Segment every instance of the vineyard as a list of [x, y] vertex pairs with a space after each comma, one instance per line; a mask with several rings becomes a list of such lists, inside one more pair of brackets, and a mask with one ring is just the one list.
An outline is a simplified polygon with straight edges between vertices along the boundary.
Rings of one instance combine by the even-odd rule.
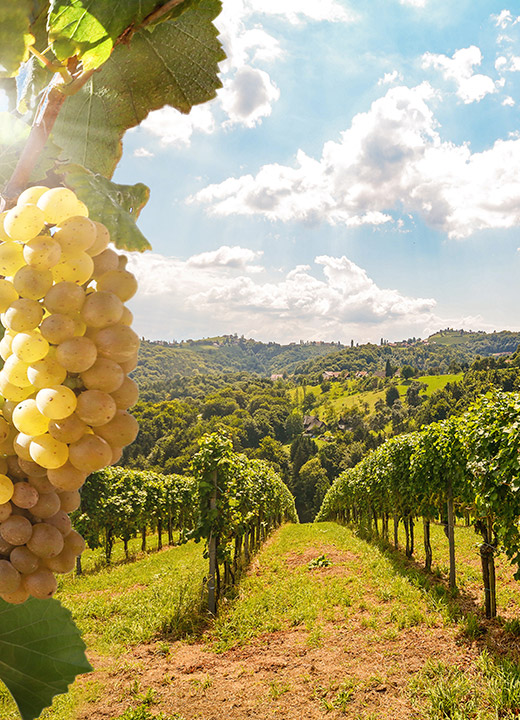
[[[162, 315], [149, 285], [198, 272], [205, 286], [193, 281], [189, 322], [199, 323], [199, 306], [211, 309], [214, 333], [234, 331], [219, 327], [218, 304], [228, 291], [264, 318], [295, 321], [291, 334], [322, 318], [327, 333], [366, 316], [375, 328], [385, 314], [395, 320], [394, 330], [417, 307], [417, 314], [433, 316], [435, 301], [381, 288], [347, 257], [331, 258], [321, 246], [314, 262], [322, 267], [324, 282], [299, 265], [283, 281], [255, 286], [261, 260], [280, 235], [269, 232], [259, 248], [179, 246], [146, 264], [136, 255], [152, 248], [137, 222], [151, 191], [142, 183], [122, 184], [113, 180], [127, 132], [173, 111], [172, 138], [189, 148], [192, 136], [241, 125], [241, 133], [276, 117], [271, 112], [281, 89], [255, 64], [282, 58], [285, 51], [260, 23], [262, 12], [295, 26], [334, 11], [338, 29], [347, 12], [333, 1], [280, 10], [272, 3], [239, 2], [225, 15], [222, 0], [0, 0], [0, 720], [511, 720], [520, 717], [520, 333], [450, 330], [378, 345], [345, 340], [261, 342], [233, 333], [193, 340], [141, 341], [128, 303], [139, 293], [135, 274], [143, 273], [143, 296]], [[230, 176], [222, 186], [234, 188], [243, 214], [264, 213], [270, 221], [307, 202], [313, 210], [313, 182], [298, 182], [305, 201], [291, 199], [289, 171], [273, 187], [248, 191]], [[395, 220], [368, 205], [375, 192], [344, 193], [351, 203], [366, 195], [364, 211], [352, 216], [332, 195], [341, 175], [373, 176], [375, 172], [333, 174], [332, 141], [324, 156], [329, 215], [361, 233], [364, 225]], [[218, 192], [226, 142], [207, 166], [178, 182], [172, 165], [164, 185], [186, 191], [187, 206]], [[161, 222], [176, 231], [186, 227], [179, 196], [170, 196]], [[420, 141], [441, 148], [432, 112], [420, 111], [417, 98], [413, 124], [432, 114], [430, 130], [418, 126]], [[363, 153], [397, 166], [403, 150], [382, 152], [368, 135]], [[242, 168], [252, 168], [254, 143], [235, 140]], [[372, 122], [341, 134], [354, 145]], [[139, 146], [131, 156], [146, 164], [156, 154]], [[319, 164], [297, 153], [302, 173]], [[197, 106], [215, 100], [213, 107], [182, 121]], [[377, 85], [405, 79], [396, 69]], [[508, 10], [491, 18], [516, 25]], [[299, 118], [299, 107], [286, 105], [285, 116]], [[155, 139], [165, 157], [170, 138]], [[222, 195], [220, 210], [238, 212]], [[443, 228], [441, 214], [432, 206], [430, 215]], [[414, 196], [412, 207], [431, 205]]]
[[519, 573], [520, 553], [520, 531], [517, 520], [520, 515], [518, 475], [520, 443], [518, 419], [520, 404], [517, 394], [498, 393], [492, 397], [483, 397], [463, 416], [432, 424], [421, 431], [397, 437], [387, 442], [368, 456], [352, 470], [341, 475], [326, 495], [317, 520], [335, 519], [346, 522], [354, 521], [367, 532], [380, 533], [385, 540], [389, 540], [389, 523], [393, 520], [393, 540], [396, 547], [398, 523], [402, 520], [406, 535], [406, 556], [411, 557], [414, 551], [414, 524], [417, 517], [423, 520], [426, 569], [432, 569], [432, 553], [429, 539], [431, 522], [436, 520], [444, 523], [450, 547], [450, 587], [456, 586], [454, 526], [457, 517], [472, 525], [482, 538], [480, 549], [486, 613], [489, 618], [497, 615], [494, 555], [502, 549]]
[[167, 533], [167, 543], [173, 545], [175, 531], [179, 531], [180, 543], [192, 538], [207, 543], [210, 565], [208, 579], [210, 613], [216, 614], [216, 604], [221, 591], [234, 584], [240, 571], [270, 532], [285, 522], [298, 522], [294, 500], [287, 487], [266, 461], [249, 460], [244, 456], [233, 452], [231, 441], [214, 433], [201, 439], [201, 448], [194, 461], [195, 478], [174, 475], [165, 476], [150, 472], [129, 470], [118, 467], [101, 470], [90, 475], [82, 491], [81, 507], [73, 516], [74, 525], [82, 534], [91, 549], [103, 546], [106, 563], [110, 563], [114, 542], [122, 539], [127, 558], [129, 541], [139, 533], [141, 537], [141, 551], [147, 551], [147, 534], [158, 533], [157, 550], [162, 548], [163, 531]]

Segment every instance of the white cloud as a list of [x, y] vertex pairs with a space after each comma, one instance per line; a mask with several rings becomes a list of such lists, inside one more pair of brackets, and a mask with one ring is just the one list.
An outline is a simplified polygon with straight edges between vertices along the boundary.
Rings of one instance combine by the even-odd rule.
[[150, 113], [140, 126], [154, 136], [159, 138], [162, 145], [178, 144], [189, 145], [194, 131], [209, 133], [213, 132], [216, 123], [209, 105], [201, 105], [193, 108], [189, 115], [182, 114], [172, 107], [166, 107]]
[[250, 249], [237, 246], [232, 247], [224, 245], [216, 250], [201, 253], [190, 257], [186, 262], [187, 266], [198, 267], [225, 267], [237, 269], [244, 269], [263, 255], [263, 251], [254, 251]]
[[520, 56], [511, 55], [508, 57], [500, 56], [495, 63], [495, 67], [500, 73], [507, 72], [520, 72]]
[[442, 141], [435, 118], [428, 105], [434, 94], [430, 84], [424, 83], [414, 88], [396, 87], [374, 102], [369, 111], [355, 116], [349, 129], [342, 133], [339, 142], [326, 142], [320, 159], [314, 159], [299, 150], [294, 167], [273, 164], [263, 166], [256, 175], [246, 175], [206, 187], [187, 200], [209, 204], [211, 213], [222, 215], [262, 215], [274, 221], [325, 222], [350, 226], [391, 222], [391, 212], [399, 215], [418, 214], [431, 226], [455, 238], [464, 238], [481, 229], [509, 228], [520, 225], [520, 139], [496, 140], [492, 147], [480, 153], [471, 153], [469, 146]]
[[495, 22], [496, 26], [504, 29], [510, 25], [514, 25], [520, 21], [520, 17], [513, 18], [510, 10], [504, 9], [497, 15], [491, 15], [491, 17]]
[[150, 157], [154, 157], [154, 153], [150, 151], [144, 147], [140, 147], [136, 149], [135, 149], [134, 153], [133, 153], [135, 157], [146, 158]]
[[510, 96], [506, 96], [502, 102], [502, 105], [507, 107], [511, 107], [515, 106], [515, 100]]
[[347, 10], [343, 4], [334, 0], [321, 0], [317, 2], [313, 0], [286, 0], [282, 3], [278, 0], [246, 0], [245, 7], [252, 13], [283, 16], [284, 19], [294, 24], [306, 20], [336, 22], [352, 22], [356, 16], [352, 11]]
[[422, 68], [432, 67], [441, 71], [446, 79], [455, 81], [457, 88], [457, 95], [466, 103], [478, 102], [488, 94], [496, 92], [495, 82], [488, 76], [481, 74], [474, 74], [473, 67], [482, 64], [482, 55], [480, 49], [474, 45], [456, 51], [452, 58], [438, 54], [427, 53], [423, 55]]
[[272, 82], [268, 73], [250, 66], [244, 66], [237, 71], [235, 75], [225, 80], [223, 89], [219, 93], [220, 102], [228, 118], [223, 125], [228, 126], [240, 123], [246, 127], [253, 127], [260, 122], [262, 118], [271, 114], [273, 104], [279, 97], [280, 93], [278, 89]]
[[428, 0], [399, 0], [401, 5], [406, 5], [419, 8], [422, 8], [426, 6]]
[[[300, 265], [289, 271], [278, 282], [244, 272], [244, 264], [260, 255], [241, 247], [224, 247], [183, 261], [151, 253], [129, 255], [129, 267], [139, 280], [140, 292], [132, 304], [137, 331], [145, 336], [162, 338], [211, 335], [223, 332], [236, 332], [261, 339], [285, 342], [301, 338], [347, 340], [352, 336], [378, 340], [381, 335], [420, 334], [425, 325], [438, 322], [433, 312], [436, 303], [434, 299], [408, 297], [396, 290], [379, 288], [364, 270], [345, 257], [318, 256], [313, 267]], [[234, 266], [224, 259], [232, 256], [241, 260]], [[176, 307], [175, 319], [172, 319], [171, 307]]]
[[400, 72], [396, 70], [390, 73], [385, 73], [383, 77], [378, 80], [378, 85], [392, 84], [398, 82], [402, 82], [403, 78]]

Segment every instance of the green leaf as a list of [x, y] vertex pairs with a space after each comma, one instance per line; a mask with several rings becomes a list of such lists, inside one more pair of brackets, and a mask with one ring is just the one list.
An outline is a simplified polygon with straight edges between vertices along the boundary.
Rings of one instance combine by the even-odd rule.
[[[0, 189], [7, 183], [15, 168], [30, 131], [30, 127], [26, 123], [7, 112], [0, 112]], [[59, 155], [60, 150], [50, 139], [45, 146], [39, 158], [31, 176], [31, 181], [43, 180], [48, 170], [54, 167], [55, 158]]]
[[151, 31], [144, 29], [134, 35], [130, 45], [118, 45], [102, 69], [94, 75], [80, 91], [66, 100], [54, 127], [54, 137], [70, 161], [81, 164], [108, 177], [112, 175], [121, 154], [121, 139], [126, 130], [139, 124], [151, 111], [170, 105], [187, 114], [192, 106], [212, 99], [221, 85], [218, 76], [218, 64], [224, 57], [212, 20], [221, 10], [220, 0], [201, 0], [199, 4], [184, 12], [178, 20], [160, 23]]
[[[96, 69], [108, 60], [116, 42], [124, 34], [130, 33], [136, 28], [153, 12], [171, 5], [171, 0], [111, 0], [52, 0], [50, 9], [48, 25], [49, 39], [56, 57], [62, 61], [74, 56], [78, 57], [82, 62], [84, 70]], [[161, 17], [161, 21], [178, 15], [190, 4], [192, 0], [180, 0], [180, 4], [176, 4]]]
[[38, 600], [31, 598], [21, 605], [11, 605], [0, 599], [0, 678], [11, 692], [24, 720], [32, 720], [40, 715], [41, 711], [50, 705], [54, 696], [65, 692], [78, 674], [93, 670], [85, 656], [85, 646], [70, 613], [56, 599]]
[[[52, 74], [33, 54], [21, 67], [20, 78], [23, 81], [18, 83], [17, 92], [17, 97], [15, 106], [20, 114], [24, 115], [29, 111], [35, 111], [40, 99], [40, 94], [51, 80]], [[47, 19], [48, 3], [43, 2], [41, 6], [40, 10], [31, 27], [31, 30], [35, 38], [35, 47], [42, 51], [46, 48], [48, 44], [46, 24]]]
[[34, 41], [34, 37], [30, 31], [30, 25], [33, 8], [33, 0], [0, 0], [0, 77], [13, 77], [18, 73], [21, 63], [25, 62], [29, 55], [29, 47]]
[[136, 219], [149, 198], [149, 188], [141, 183], [134, 185], [125, 185], [117, 184], [98, 174], [93, 173], [78, 165], [69, 164], [59, 169], [64, 178], [65, 184], [75, 191], [78, 196], [89, 208], [89, 218], [104, 223], [110, 232], [112, 242], [120, 249], [143, 251], [152, 247], [136, 225]]

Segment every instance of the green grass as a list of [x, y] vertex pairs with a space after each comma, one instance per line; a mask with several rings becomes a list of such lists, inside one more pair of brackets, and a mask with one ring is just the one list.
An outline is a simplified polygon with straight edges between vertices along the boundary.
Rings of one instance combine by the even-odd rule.
[[[461, 380], [464, 374], [460, 373], [458, 374], [434, 375], [416, 377], [412, 379], [423, 383], [427, 385], [427, 388], [421, 394], [429, 396], [436, 391], [444, 388], [448, 383], [457, 382]], [[397, 387], [401, 395], [405, 395], [410, 383], [400, 383]]]
[[[447, 628], [463, 642], [474, 643], [490, 640], [482, 612], [482, 593], [477, 538], [472, 528], [456, 526], [458, 592], [447, 590], [448, 544], [441, 525], [431, 525], [434, 568], [430, 574], [423, 571], [422, 524], [416, 523], [414, 560], [403, 557], [404, 534], [400, 527], [399, 553], [375, 539], [369, 543], [352, 530], [333, 523], [283, 526], [256, 556], [254, 572], [244, 576], [234, 600], [223, 603], [219, 616], [203, 638], [217, 654], [272, 632], [297, 629], [303, 632], [303, 644], [310, 650], [325, 647], [335, 639], [335, 627], [354, 627], [367, 647], [391, 646], [415, 627], [430, 635]], [[59, 595], [84, 633], [88, 647], [98, 655], [97, 663], [116, 671], [129, 661], [121, 656], [129, 646], [153, 642], [158, 655], [169, 655], [171, 639], [196, 636], [208, 618], [201, 608], [201, 585], [207, 562], [202, 556], [202, 546], [192, 543], [142, 555], [137, 540], [129, 548], [135, 559], [125, 563], [121, 546], [116, 547], [114, 566], [103, 568], [99, 552], [86, 552], [83, 564], [87, 572], [82, 578], [66, 577], [60, 581]], [[484, 720], [517, 718], [520, 711], [520, 668], [512, 661], [492, 656], [491, 648], [460, 666], [431, 661], [413, 674], [406, 692], [418, 715], [425, 720]], [[42, 720], [73, 720], [80, 710], [104, 695], [104, 687], [95, 674], [72, 687], [70, 694], [56, 698], [53, 708], [42, 715]], [[324, 712], [349, 714], [372, 680], [353, 675], [331, 687], [315, 687], [316, 699]], [[520, 632], [513, 616], [520, 605], [520, 587], [511, 581], [511, 569], [503, 558], [497, 560], [498, 606], [506, 621], [498, 621], [513, 640]], [[163, 716], [154, 705], [153, 693], [137, 686], [128, 697], [130, 709], [110, 720], [182, 720], [181, 716]], [[268, 686], [267, 694], [274, 706], [294, 689], [282, 676]], [[0, 720], [19, 720], [6, 691], [0, 691]], [[212, 685], [209, 677], [197, 680], [196, 692], [203, 692]]]
[[[420, 624], [432, 625], [443, 622], [439, 610], [429, 607], [422, 590], [397, 573], [390, 557], [378, 548], [357, 537], [348, 529], [332, 523], [321, 523], [312, 525], [286, 526], [279, 531], [277, 542], [266, 547], [258, 556], [259, 572], [246, 577], [241, 584], [239, 597], [230, 610], [217, 619], [212, 635], [215, 649], [222, 650], [244, 643], [261, 634], [301, 626], [311, 634], [319, 633], [322, 623], [333, 622], [340, 618], [347, 618], [357, 611], [370, 613], [367, 621], [376, 629], [392, 625], [398, 629]], [[308, 568], [308, 561], [287, 570], [287, 557], [301, 554], [310, 546], [315, 548], [317, 559], [322, 553], [321, 546], [332, 547], [349, 554], [341, 565], [348, 567], [348, 572], [326, 575]], [[390, 600], [383, 608], [379, 607], [379, 597], [383, 587]]]
[[[305, 390], [306, 394], [313, 394], [317, 400], [317, 406], [311, 410], [310, 414], [319, 416], [322, 420], [327, 421], [328, 410], [332, 410], [339, 417], [343, 411], [358, 407], [362, 409], [367, 408], [370, 414], [374, 414], [377, 401], [381, 400], [385, 403], [386, 389], [358, 392], [352, 391], [356, 381], [332, 381], [330, 390], [324, 393], [320, 385], [312, 386], [306, 386]], [[417, 377], [408, 382], [401, 382], [396, 386], [401, 396], [405, 400], [407, 390], [412, 381], [416, 380], [425, 384], [426, 388], [421, 394], [428, 397], [434, 392], [445, 387], [447, 383], [460, 381], [464, 375], [460, 374], [430, 375]], [[303, 400], [303, 389], [299, 387], [289, 390], [292, 401], [300, 405]]]
[[410, 682], [410, 689], [412, 701], [425, 720], [443, 720], [447, 718], [455, 720], [512, 720], [520, 715], [520, 665], [507, 659], [493, 658], [484, 650], [470, 670], [440, 662], [428, 662], [421, 672]]
[[[126, 646], [146, 642], [158, 636], [181, 637], [193, 633], [201, 623], [200, 607], [202, 582], [206, 568], [206, 562], [202, 557], [202, 545], [191, 542], [184, 545], [146, 554], [133, 562], [116, 564], [79, 577], [67, 576], [61, 580], [57, 597], [70, 609], [90, 648], [97, 651], [116, 655], [124, 651]], [[88, 556], [85, 565], [89, 564]]]

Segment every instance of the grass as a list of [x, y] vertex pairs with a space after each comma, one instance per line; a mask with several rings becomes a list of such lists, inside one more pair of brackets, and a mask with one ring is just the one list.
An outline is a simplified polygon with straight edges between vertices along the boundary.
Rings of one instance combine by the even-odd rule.
[[[456, 526], [458, 593], [447, 589], [448, 545], [441, 526], [430, 527], [435, 571], [426, 574], [421, 566], [424, 559], [421, 525], [416, 524], [415, 555], [411, 562], [403, 555], [404, 535], [400, 527], [400, 552], [377, 541], [368, 542], [350, 529], [333, 523], [283, 526], [254, 559], [253, 571], [243, 578], [235, 599], [223, 605], [222, 611], [204, 637], [209, 649], [219, 653], [267, 637], [269, 633], [294, 629], [303, 634], [302, 646], [309, 652], [321, 652], [337, 641], [338, 629], [358, 638], [366, 653], [388, 654], [383, 676], [349, 673], [333, 681], [308, 686], [322, 711], [367, 719], [378, 716], [360, 705], [380, 685], [391, 686], [395, 649], [419, 631], [426, 637], [458, 637], [461, 643], [490, 648], [460, 663], [430, 660], [403, 682], [407, 699], [423, 720], [506, 720], [520, 716], [520, 668], [515, 660], [493, 654], [489, 628], [500, 629], [502, 648], [509, 637], [514, 645], [520, 632], [520, 622], [514, 617], [520, 604], [520, 588], [511, 580], [512, 570], [504, 558], [497, 558], [498, 606], [503, 618], [491, 625], [483, 619], [478, 539], [472, 528]], [[85, 554], [85, 576], [62, 578], [59, 593], [85, 635], [88, 647], [112, 673], [123, 671], [126, 661], [123, 655], [130, 646], [153, 642], [158, 657], [168, 657], [172, 639], [197, 637], [207, 618], [201, 607], [201, 585], [206, 566], [201, 546], [193, 543], [143, 555], [138, 552], [138, 541], [130, 547], [135, 560], [125, 563], [121, 547], [117, 547], [113, 567], [103, 567], [98, 553]], [[42, 720], [74, 720], [78, 712], [107, 693], [95, 674], [74, 685], [69, 695], [57, 697], [52, 709], [43, 713]], [[153, 690], [140, 687], [141, 677], [124, 697], [130, 707], [109, 720], [183, 720], [182, 715], [161, 713]], [[297, 692], [296, 681], [283, 675], [265, 681], [265, 698], [274, 705], [285, 702], [285, 697]], [[212, 695], [213, 673], [191, 679], [191, 691], [199, 696]], [[11, 699], [0, 690], [0, 720], [19, 720]]]
[[[119, 562], [95, 572], [88, 572], [80, 577], [67, 576], [61, 580], [57, 597], [70, 609], [76, 622], [85, 636], [88, 647], [98, 652], [116, 655], [123, 653], [127, 646], [149, 641], [159, 636], [174, 638], [192, 634], [201, 624], [201, 588], [207, 562], [202, 558], [202, 546], [191, 542], [184, 545], [146, 554], [131, 562]], [[95, 563], [87, 553], [84, 564], [87, 568]]]
[[428, 720], [443, 720], [448, 717], [457, 720], [512, 720], [520, 716], [520, 665], [507, 659], [494, 659], [485, 650], [470, 670], [440, 662], [429, 662], [424, 668], [410, 683], [410, 694], [415, 706], [422, 711], [422, 717]]
[[[158, 652], [164, 654], [169, 645], [165, 641], [197, 634], [204, 625], [207, 617], [201, 605], [201, 589], [207, 563], [202, 556], [203, 546], [192, 542], [176, 547], [167, 548], [160, 552], [139, 553], [140, 538], [130, 542], [131, 561], [126, 562], [122, 544], [116, 543], [111, 566], [105, 566], [100, 550], [86, 551], [82, 558], [85, 575], [78, 577], [72, 574], [60, 578], [57, 598], [70, 609], [90, 651], [102, 654], [110, 661], [120, 656], [132, 645], [158, 640]], [[70, 720], [75, 717], [75, 710], [84, 703], [93, 702], [102, 690], [94, 675], [80, 684], [76, 683], [67, 695], [56, 696], [51, 710], [42, 712], [41, 720]], [[0, 686], [0, 720], [19, 720], [19, 715], [7, 690]], [[170, 720], [170, 717], [151, 716], [148, 705], [124, 716], [121, 720], [147, 720], [152, 717], [158, 720]], [[156, 538], [151, 538], [151, 547], [156, 547]]]
[[[212, 634], [214, 647], [221, 651], [245, 642], [261, 634], [302, 626], [312, 635], [321, 635], [321, 622], [333, 622], [339, 617], [347, 618], [356, 612], [367, 613], [364, 622], [375, 627], [393, 625], [399, 629], [413, 626], [419, 623], [433, 624], [442, 623], [441, 613], [437, 609], [429, 607], [420, 588], [397, 574], [390, 558], [378, 548], [357, 537], [349, 530], [332, 523], [322, 523], [313, 525], [286, 526], [280, 530], [276, 543], [265, 548], [258, 558], [259, 572], [247, 576], [241, 584], [239, 598], [229, 611], [217, 618]], [[320, 556], [320, 547], [334, 548], [346, 557], [334, 561], [330, 571], [347, 566], [349, 572], [332, 572], [325, 577], [322, 573], [329, 568], [318, 568], [317, 572], [310, 571], [304, 552], [310, 546], [316, 548], [316, 556]], [[303, 560], [288, 572], [286, 556], [294, 557], [300, 554]], [[378, 607], [379, 594], [383, 588], [389, 599], [382, 609]]]
[[[366, 406], [370, 414], [374, 413], [376, 404], [380, 399], [385, 403], [386, 389], [358, 392], [352, 391], [356, 381], [332, 381], [330, 390], [324, 393], [320, 385], [312, 386], [306, 386], [305, 393], [314, 395], [317, 401], [317, 406], [308, 412], [313, 415], [317, 415], [323, 420], [327, 421], [327, 416], [331, 410], [339, 417], [343, 411], [358, 407], [362, 409]], [[420, 394], [429, 396], [434, 392], [445, 387], [447, 383], [459, 381], [463, 376], [459, 374], [433, 375], [421, 376], [413, 379], [425, 384], [427, 388]], [[303, 400], [303, 388], [299, 387], [289, 390], [292, 401], [300, 405]], [[396, 386], [401, 396], [404, 400], [411, 381], [407, 382], [401, 382]]]

